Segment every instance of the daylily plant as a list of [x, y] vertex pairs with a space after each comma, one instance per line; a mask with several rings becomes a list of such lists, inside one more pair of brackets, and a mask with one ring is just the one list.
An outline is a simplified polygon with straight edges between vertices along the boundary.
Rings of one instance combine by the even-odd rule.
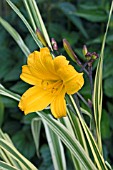
[[19, 104], [19, 108], [26, 114], [30, 113], [31, 112], [40, 111], [47, 107], [50, 103], [51, 112], [55, 118], [59, 118], [65, 116], [66, 116], [66, 106], [65, 95], [66, 93], [70, 95], [75, 93], [82, 88], [82, 87], [84, 83], [83, 73], [79, 73], [75, 70], [73, 66], [69, 64], [69, 62], [65, 57], [61, 55], [56, 57], [57, 58], [52, 58], [52, 56], [48, 48], [46, 47], [40, 49], [40, 53], [39, 51], [35, 51], [28, 56], [27, 66], [26, 64], [22, 68], [22, 73], [20, 77], [22, 80], [34, 86], [30, 88], [23, 94]]

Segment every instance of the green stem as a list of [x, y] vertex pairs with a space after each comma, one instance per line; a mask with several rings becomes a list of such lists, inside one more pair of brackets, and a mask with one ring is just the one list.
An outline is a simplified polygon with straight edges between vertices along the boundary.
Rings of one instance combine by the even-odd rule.
[[84, 98], [78, 91], [77, 94], [79, 97], [88, 108], [90, 108], [88, 103]]
[[81, 69], [80, 72], [82, 72], [88, 64], [89, 63], [89, 59], [87, 62], [85, 62], [84, 66], [83, 64]]
[[[90, 129], [96, 141], [97, 141], [96, 127], [94, 116], [94, 113], [93, 104], [92, 104], [90, 108], [92, 114], [92, 118], [90, 122]], [[94, 89], [93, 84], [92, 71], [92, 62], [88, 67], [89, 74], [89, 78], [91, 90], [91, 102], [93, 103], [93, 93]]]
[[91, 90], [91, 95], [93, 98], [93, 84], [92, 71], [92, 63], [89, 67], [88, 65], [89, 78]]

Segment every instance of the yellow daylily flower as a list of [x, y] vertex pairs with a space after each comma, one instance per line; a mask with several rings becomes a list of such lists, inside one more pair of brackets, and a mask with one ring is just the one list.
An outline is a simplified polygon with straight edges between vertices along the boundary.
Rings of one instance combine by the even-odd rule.
[[20, 76], [21, 79], [26, 82], [34, 86], [30, 88], [23, 94], [19, 103], [19, 108], [26, 114], [27, 114], [31, 112], [40, 111], [47, 107], [50, 103], [51, 112], [55, 118], [59, 118], [65, 116], [66, 116], [66, 107], [65, 94], [73, 94], [80, 90], [84, 83], [83, 73], [79, 73], [75, 70], [73, 66], [69, 65], [69, 61], [67, 61], [65, 57], [61, 55], [53, 59], [48, 48], [47, 47], [39, 49], [41, 50], [39, 51], [41, 52], [35, 51], [29, 55], [28, 59], [27, 64], [22, 67], [22, 73]]

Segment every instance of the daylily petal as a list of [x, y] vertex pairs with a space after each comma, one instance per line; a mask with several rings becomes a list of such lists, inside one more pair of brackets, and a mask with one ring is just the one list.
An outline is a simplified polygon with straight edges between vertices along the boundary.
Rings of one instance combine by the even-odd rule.
[[41, 82], [41, 80], [37, 78], [33, 75], [32, 75], [31, 71], [30, 71], [28, 66], [27, 65], [23, 65], [25, 66], [22, 66], [22, 74], [20, 76], [21, 79], [26, 82], [32, 85], [39, 85]]
[[55, 58], [54, 59], [54, 66], [56, 71], [57, 71], [61, 68], [68, 65], [69, 63], [69, 61], [65, 59], [67, 58], [65, 57], [61, 55], [62, 56], [59, 56]]
[[40, 52], [39, 51], [35, 51], [29, 55], [27, 60], [27, 64], [30, 66], [36, 66], [36, 62], [40, 56]]
[[78, 75], [70, 80], [71, 81], [67, 81], [65, 84], [65, 87], [67, 94], [73, 94], [77, 92], [81, 89], [84, 84], [84, 82], [83, 73], [78, 73]]
[[84, 83], [83, 74], [84, 73], [79, 73], [75, 70], [73, 66], [69, 65], [64, 67], [61, 68], [61, 70], [60, 68], [58, 72], [61, 78], [62, 79], [65, 86], [65, 89], [68, 94], [73, 94], [77, 92], [79, 90], [80, 90]]
[[70, 65], [66, 65], [68, 66], [60, 67], [60, 70], [59, 68], [58, 72], [60, 75], [61, 79], [65, 82], [72, 78], [73, 77], [77, 75], [78, 75], [78, 73], [74, 68], [74, 67]]
[[[40, 49], [41, 56], [44, 56], [44, 58], [47, 54], [50, 55], [50, 50], [46, 47]], [[52, 56], [51, 57], [52, 59]]]
[[28, 89], [23, 95], [21, 99], [19, 104], [19, 108], [23, 111], [24, 111], [25, 114], [27, 114], [31, 112], [40, 111], [47, 107], [53, 100], [54, 98], [55, 97], [51, 94], [53, 93], [50, 93], [47, 91], [37, 86], [35, 86], [33, 87]]
[[57, 118], [58, 118], [66, 116], [66, 103], [64, 98], [65, 96], [65, 89], [63, 88], [59, 94], [59, 95], [55, 97], [53, 101], [51, 103], [51, 111], [54, 117]]
[[28, 66], [30, 66], [30, 70], [34, 76], [40, 79], [47, 80], [58, 80], [59, 78], [60, 77], [56, 74], [54, 66], [52, 57], [48, 49], [49, 48], [43, 48], [39, 51], [41, 52], [36, 51], [30, 54], [28, 58]]

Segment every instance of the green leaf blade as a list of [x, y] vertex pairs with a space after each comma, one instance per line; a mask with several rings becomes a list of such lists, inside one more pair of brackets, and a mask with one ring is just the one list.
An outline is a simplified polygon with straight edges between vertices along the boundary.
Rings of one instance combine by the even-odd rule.
[[27, 57], [30, 53], [29, 49], [27, 47], [22, 39], [16, 30], [6, 21], [0, 17], [0, 22], [2, 25], [9, 33], [14, 39], [25, 55]]
[[2, 168], [2, 170], [21, 170], [17, 168], [13, 166], [12, 166], [9, 164], [2, 161], [0, 161], [0, 168]]
[[13, 4], [10, 0], [6, 0], [6, 1], [9, 5], [20, 18], [23, 22], [29, 31], [34, 40], [40, 49], [41, 48], [43, 47], [41, 43], [38, 39], [36, 35], [32, 29], [28, 22], [25, 18], [20, 11], [14, 4], [14, 2]]
[[109, 14], [108, 22], [107, 24], [105, 33], [102, 44], [101, 52], [98, 64], [97, 66], [95, 79], [94, 86], [93, 101], [94, 111], [94, 115], [96, 127], [97, 139], [98, 146], [101, 153], [102, 153], [102, 148], [101, 133], [100, 125], [102, 113], [102, 104], [103, 96], [102, 81], [103, 67], [104, 51], [106, 39], [108, 31], [109, 26], [112, 13], [113, 9], [113, 2], [112, 0], [111, 8]]
[[97, 169], [85, 152], [77, 140], [74, 139], [76, 138], [73, 138], [66, 128], [60, 123], [52, 119], [47, 115], [43, 112], [41, 113], [37, 112], [38, 115], [43, 118], [50, 127], [61, 139], [64, 143], [70, 150], [73, 154], [87, 170], [97, 170]]

